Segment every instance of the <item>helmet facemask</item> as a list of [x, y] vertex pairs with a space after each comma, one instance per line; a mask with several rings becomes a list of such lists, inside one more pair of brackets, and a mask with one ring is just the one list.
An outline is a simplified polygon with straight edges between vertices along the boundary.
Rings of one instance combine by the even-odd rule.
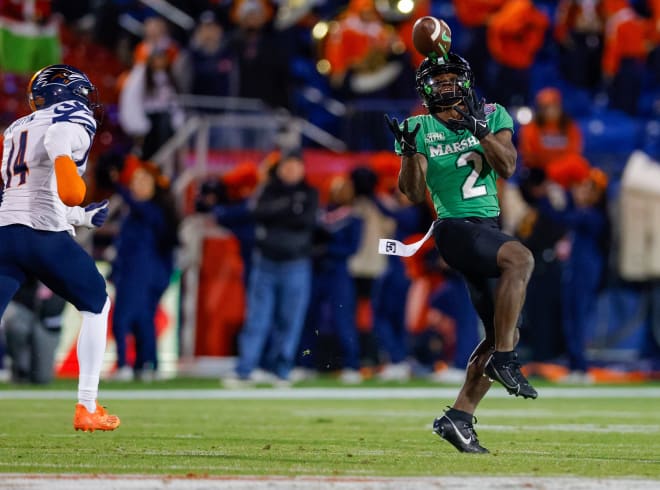
[[424, 105], [430, 110], [444, 110], [454, 106], [462, 102], [465, 97], [468, 96], [471, 89], [471, 81], [464, 76], [458, 75], [452, 80], [445, 79], [443, 80], [438, 80], [440, 74], [430, 74], [422, 81], [424, 93]]
[[97, 125], [100, 126], [103, 120], [105, 112], [103, 106], [99, 101], [98, 91], [95, 86], [90, 83], [89, 86], [83, 85], [76, 87], [72, 92], [80, 98], [85, 100], [83, 101], [92, 112], [94, 118], [97, 122]]
[[[474, 83], [471, 69], [467, 61], [453, 53], [449, 53], [446, 59], [431, 60], [427, 58], [419, 67], [416, 74], [416, 89], [423, 101], [423, 105], [431, 112], [440, 112], [458, 104], [471, 95]], [[443, 77], [439, 81], [440, 76], [453, 73], [453, 77]]]

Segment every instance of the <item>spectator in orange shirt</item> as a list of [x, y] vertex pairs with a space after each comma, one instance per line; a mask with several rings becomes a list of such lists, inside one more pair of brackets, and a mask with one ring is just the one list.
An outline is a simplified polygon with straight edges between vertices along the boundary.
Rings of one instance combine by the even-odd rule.
[[489, 51], [498, 65], [492, 80], [492, 93], [505, 106], [526, 104], [529, 97], [529, 69], [533, 63], [536, 55], [544, 43], [545, 32], [549, 24], [549, 20], [546, 15], [535, 7], [531, 0], [509, 0], [502, 8], [491, 17], [487, 32], [487, 43]]
[[569, 153], [580, 153], [582, 149], [582, 135], [579, 126], [564, 112], [561, 93], [555, 88], [548, 87], [539, 91], [536, 97], [536, 113], [533, 121], [523, 126], [520, 131], [518, 149], [524, 165], [529, 168], [545, 168], [550, 161]]
[[560, 44], [559, 66], [564, 79], [579, 86], [593, 89], [597, 88], [601, 80], [601, 71], [600, 66], [603, 48], [603, 31], [605, 19], [603, 7], [603, 3], [598, 1], [586, 2], [578, 0], [560, 0], [555, 13], [554, 39]]
[[605, 33], [605, 40], [602, 64], [602, 69], [608, 88], [609, 104], [611, 108], [622, 110], [633, 115], [637, 113], [637, 103], [641, 93], [644, 76], [646, 58], [650, 50], [652, 37], [650, 20], [638, 16], [627, 0], [603, 0], [606, 18]]

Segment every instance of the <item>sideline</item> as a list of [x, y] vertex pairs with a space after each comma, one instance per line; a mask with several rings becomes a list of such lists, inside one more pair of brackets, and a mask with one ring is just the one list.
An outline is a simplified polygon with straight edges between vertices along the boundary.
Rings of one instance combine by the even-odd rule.
[[[277, 388], [227, 389], [185, 389], [101, 390], [99, 397], [105, 400], [154, 400], [169, 399], [192, 400], [203, 399], [226, 400], [366, 400], [401, 399], [442, 399], [455, 397], [459, 388], [405, 388]], [[539, 398], [558, 399], [576, 399], [580, 398], [593, 399], [607, 398], [646, 399], [660, 399], [660, 387], [548, 387], [539, 389]], [[76, 390], [0, 390], [0, 400], [36, 399], [68, 399], [75, 398]], [[497, 398], [501, 399], [512, 397], [503, 389], [493, 389], [488, 394], [488, 399]]]

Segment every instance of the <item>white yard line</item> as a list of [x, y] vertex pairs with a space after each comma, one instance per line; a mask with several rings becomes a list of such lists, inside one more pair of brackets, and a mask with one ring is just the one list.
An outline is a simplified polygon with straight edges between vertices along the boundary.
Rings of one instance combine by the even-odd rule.
[[10, 474], [1, 476], [0, 489], [50, 490], [87, 490], [91, 488], [98, 490], [292, 490], [470, 490], [513, 490], [520, 489], [531, 490], [658, 490], [660, 481], [636, 479], [613, 479], [557, 477], [473, 477], [409, 478], [307, 477], [288, 478], [282, 477], [192, 477], [188, 478], [178, 477], [126, 476], [98, 475], [90, 476], [68, 475], [57, 475]]
[[[268, 399], [297, 400], [305, 399], [332, 400], [346, 399], [355, 400], [408, 399], [438, 399], [455, 398], [459, 388], [442, 388], [282, 388], [274, 389], [268, 388], [246, 389], [155, 389], [133, 390], [101, 390], [100, 398], [104, 400], [117, 400], [186, 399], [253, 400]], [[660, 387], [581, 387], [569, 388], [551, 387], [539, 389], [539, 398], [563, 398], [570, 399], [585, 398], [589, 399], [604, 398], [634, 398], [655, 399], [660, 398]], [[70, 399], [76, 395], [74, 390], [0, 390], [0, 399]], [[503, 389], [493, 389], [488, 394], [488, 398], [511, 398]]]

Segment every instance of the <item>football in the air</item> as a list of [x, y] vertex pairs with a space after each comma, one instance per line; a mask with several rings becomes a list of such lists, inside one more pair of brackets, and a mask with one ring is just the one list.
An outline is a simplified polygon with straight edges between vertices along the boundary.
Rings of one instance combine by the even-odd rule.
[[451, 29], [443, 20], [430, 16], [425, 16], [418, 19], [414, 24], [412, 33], [413, 43], [417, 51], [424, 56], [432, 59], [436, 59], [440, 57], [445, 57], [450, 50], [451, 46]]

